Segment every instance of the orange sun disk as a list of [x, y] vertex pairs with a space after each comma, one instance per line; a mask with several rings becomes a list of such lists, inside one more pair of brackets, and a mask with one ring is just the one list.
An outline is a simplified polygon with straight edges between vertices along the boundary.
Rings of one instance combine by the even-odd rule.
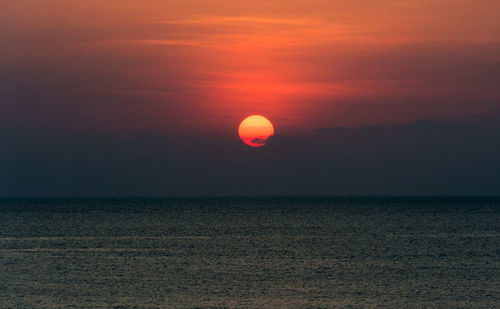
[[251, 115], [243, 120], [240, 124], [238, 129], [239, 135], [243, 142], [248, 145], [254, 147], [259, 147], [263, 146], [267, 144], [269, 138], [274, 135], [274, 128], [271, 122], [266, 118], [260, 115]]

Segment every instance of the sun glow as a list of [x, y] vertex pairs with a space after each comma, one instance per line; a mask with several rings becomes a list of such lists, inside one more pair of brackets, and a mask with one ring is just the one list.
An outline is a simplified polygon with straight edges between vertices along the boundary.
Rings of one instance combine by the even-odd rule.
[[271, 122], [266, 118], [262, 116], [258, 115], [253, 115], [246, 118], [240, 123], [238, 131], [240, 137], [244, 143], [252, 147], [260, 147], [266, 145], [269, 140], [274, 134], [274, 128]]

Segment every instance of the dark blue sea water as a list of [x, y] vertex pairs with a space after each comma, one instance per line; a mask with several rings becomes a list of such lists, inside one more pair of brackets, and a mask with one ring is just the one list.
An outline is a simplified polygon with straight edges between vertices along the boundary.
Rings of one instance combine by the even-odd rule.
[[160, 199], [139, 198], [131, 199], [0, 199], [0, 308], [84, 307], [153, 308], [276, 308], [395, 307], [491, 308], [500, 307], [500, 198], [170, 198]]

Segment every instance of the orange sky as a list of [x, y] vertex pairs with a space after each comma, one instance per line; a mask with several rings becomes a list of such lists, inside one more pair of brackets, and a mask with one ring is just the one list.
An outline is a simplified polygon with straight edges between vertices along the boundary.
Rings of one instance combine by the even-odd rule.
[[[500, 64], [500, 2], [495, 0], [457, 0], [307, 1], [117, 1], [87, 1], [54, 0], [50, 1], [2, 1], [0, 10], [2, 57], [0, 68], [9, 75], [9, 83], [40, 84], [40, 92], [26, 99], [25, 111], [39, 111], [30, 119], [10, 114], [8, 122], [46, 123], [50, 126], [85, 130], [95, 128], [176, 131], [225, 134], [233, 132], [242, 118], [250, 114], [263, 114], [272, 119], [279, 132], [290, 134], [307, 133], [318, 127], [344, 125], [399, 124], [423, 117], [456, 118], [497, 108], [500, 92], [494, 86]], [[14, 90], [12, 101], [20, 102]]]

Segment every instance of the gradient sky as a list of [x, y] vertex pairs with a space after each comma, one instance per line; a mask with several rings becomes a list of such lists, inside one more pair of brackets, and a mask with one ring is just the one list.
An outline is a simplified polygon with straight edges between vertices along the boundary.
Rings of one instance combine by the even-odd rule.
[[[0, 174], [0, 196], [74, 195], [278, 195], [301, 194], [324, 195], [413, 195], [500, 194], [500, 18], [499, 0], [413, 0], [209, 1], [205, 0], [147, 1], [0, 0]], [[258, 150], [247, 147], [238, 140], [237, 129], [240, 121], [250, 114], [263, 114], [273, 122], [277, 133], [271, 144]]]

